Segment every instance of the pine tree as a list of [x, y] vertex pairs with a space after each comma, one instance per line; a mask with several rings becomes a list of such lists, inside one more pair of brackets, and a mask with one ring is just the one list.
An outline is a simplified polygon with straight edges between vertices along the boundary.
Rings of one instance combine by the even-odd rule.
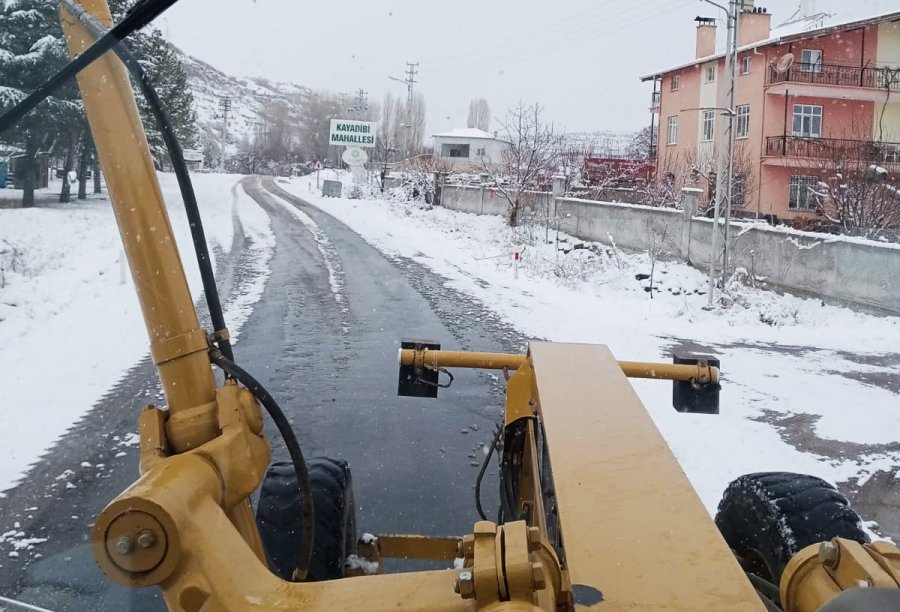
[[[194, 102], [184, 67], [174, 47], [167, 42], [158, 28], [150, 25], [126, 38], [126, 43], [142, 67], [150, 82], [157, 91], [170, 116], [174, 131], [183, 148], [194, 148], [197, 143], [197, 127], [193, 108]], [[135, 88], [138, 105], [150, 148], [158, 165], [161, 166], [166, 154], [166, 150], [162, 135], [144, 98]], [[110, 6], [114, 22], [121, 21], [133, 0], [110, 0]]]
[[[61, 68], [69, 58], [54, 0], [6, 0], [0, 9], [0, 113], [10, 108]], [[74, 82], [65, 85], [19, 121], [15, 127], [0, 136], [0, 141], [21, 148], [24, 153], [19, 170], [25, 175], [23, 206], [33, 206], [36, 171], [36, 157], [40, 151], [50, 151], [58, 135], [76, 130], [83, 113]]]

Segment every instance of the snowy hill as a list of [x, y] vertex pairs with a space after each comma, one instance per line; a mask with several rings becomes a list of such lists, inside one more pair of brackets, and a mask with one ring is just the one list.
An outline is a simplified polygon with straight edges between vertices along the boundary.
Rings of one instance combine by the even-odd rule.
[[305, 92], [307, 88], [289, 83], [274, 82], [261, 78], [240, 78], [228, 75], [203, 61], [188, 55], [176, 48], [182, 60], [194, 98], [197, 120], [202, 143], [209, 137], [218, 143], [221, 138], [222, 128], [222, 114], [219, 107], [221, 98], [226, 97], [231, 98], [231, 107], [228, 117], [228, 142], [233, 145], [239, 142], [245, 135], [252, 136], [259, 113], [267, 103], [279, 99], [295, 98]]

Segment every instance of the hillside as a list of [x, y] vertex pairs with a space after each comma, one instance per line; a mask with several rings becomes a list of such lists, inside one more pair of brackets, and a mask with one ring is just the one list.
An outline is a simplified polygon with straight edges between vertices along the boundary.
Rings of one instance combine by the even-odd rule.
[[263, 78], [241, 78], [228, 75], [207, 63], [189, 55], [176, 48], [184, 65], [195, 102], [201, 147], [205, 147], [207, 142], [220, 143], [222, 135], [222, 114], [219, 107], [221, 98], [227, 97], [231, 99], [231, 107], [228, 117], [228, 133], [229, 153], [233, 153], [236, 144], [240, 142], [244, 136], [252, 136], [259, 113], [268, 101], [298, 96], [308, 89], [304, 87], [289, 83], [273, 82]]

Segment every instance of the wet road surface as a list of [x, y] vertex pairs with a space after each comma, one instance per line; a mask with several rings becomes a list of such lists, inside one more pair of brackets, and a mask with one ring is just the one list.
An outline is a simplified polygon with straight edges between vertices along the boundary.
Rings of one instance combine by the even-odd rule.
[[[446, 286], [446, 281], [412, 260], [385, 257], [339, 221], [279, 189], [272, 179], [244, 179], [242, 186], [270, 216], [276, 245], [266, 290], [242, 330], [235, 351], [237, 361], [268, 387], [289, 417], [307, 456], [327, 455], [351, 462], [360, 531], [441, 534], [468, 533], [477, 519], [472, 498], [478, 461], [501, 411], [503, 387], [495, 377], [485, 372], [455, 371], [455, 382], [435, 400], [396, 398], [399, 338], [437, 339], [445, 348], [520, 352], [525, 340], [484, 308]], [[33, 468], [20, 486], [0, 497], [0, 534], [9, 529], [43, 541], [7, 557], [10, 547], [0, 545], [0, 595], [55, 610], [165, 610], [158, 589], [127, 590], [106, 580], [93, 561], [89, 538], [92, 521], [103, 506], [137, 477], [136, 415], [143, 405], [162, 401], [155, 371], [147, 357], [125, 375], [120, 383]], [[248, 244], [235, 214], [235, 240], [229, 253], [218, 253], [219, 283], [226, 304], [250, 279], [252, 267], [246, 256]], [[490, 469], [484, 485], [485, 509], [496, 508], [496, 481]], [[308, 215], [317, 226], [312, 228], [298, 220], [272, 192]], [[276, 460], [288, 457], [273, 427], [268, 429]]]

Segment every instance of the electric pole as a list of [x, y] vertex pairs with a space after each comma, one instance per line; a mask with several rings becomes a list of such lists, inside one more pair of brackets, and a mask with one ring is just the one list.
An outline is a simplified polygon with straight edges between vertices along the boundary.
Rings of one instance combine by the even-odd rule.
[[[416, 78], [418, 71], [418, 63], [406, 62], [405, 78], [401, 79], [390, 75], [388, 78], [395, 81], [403, 83], [407, 86], [408, 95], [406, 109], [406, 122], [404, 126], [408, 129], [412, 130], [412, 113], [414, 96], [414, 86], [417, 82]], [[412, 131], [410, 131], [410, 141], [408, 145], [412, 145]], [[410, 146], [407, 147], [406, 155], [410, 153]]]
[[368, 110], [367, 96], [368, 92], [359, 87], [356, 92], [356, 98], [353, 106], [349, 110], [350, 112], [357, 113], [361, 116]]
[[230, 97], [226, 96], [221, 96], [219, 99], [219, 108], [222, 115], [223, 122], [222, 125], [222, 142], [220, 160], [220, 168], [224, 173], [225, 167], [225, 161], [227, 141], [228, 121], [228, 115], [231, 108], [232, 101]]
[[709, 271], [708, 308], [714, 308], [714, 296], [717, 273], [717, 264], [720, 254], [718, 245], [720, 230], [719, 224], [720, 218], [724, 215], [722, 267], [723, 278], [727, 271], [730, 246], [728, 242], [733, 184], [735, 136], [735, 98], [737, 79], [737, 34], [739, 13], [743, 5], [743, 0], [730, 0], [728, 8], [710, 0], [702, 0], [719, 8], [726, 13], [727, 23], [727, 35], [724, 73], [728, 80], [726, 88], [726, 106], [725, 115], [727, 119], [726, 129], [718, 133], [718, 159], [716, 175], [716, 182]]

